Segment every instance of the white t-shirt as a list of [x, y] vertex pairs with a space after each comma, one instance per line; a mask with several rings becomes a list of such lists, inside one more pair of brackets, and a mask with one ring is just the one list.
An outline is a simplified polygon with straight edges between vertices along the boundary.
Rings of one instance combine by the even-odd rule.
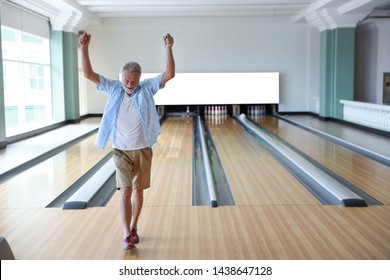
[[140, 121], [139, 116], [133, 102], [132, 98], [125, 93], [124, 93], [123, 99], [119, 109], [118, 116], [115, 126], [115, 130], [116, 136], [113, 141], [113, 147], [120, 150], [135, 150], [144, 148], [148, 146], [146, 139], [145, 134]]

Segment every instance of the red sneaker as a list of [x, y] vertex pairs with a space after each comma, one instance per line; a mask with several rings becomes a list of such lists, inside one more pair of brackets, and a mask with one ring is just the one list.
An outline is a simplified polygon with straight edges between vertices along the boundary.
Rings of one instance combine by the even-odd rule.
[[124, 240], [124, 242], [123, 249], [126, 250], [134, 249], [135, 247], [134, 242], [133, 244], [131, 236], [127, 236]]
[[132, 242], [135, 244], [139, 243], [139, 237], [137, 233], [137, 229], [133, 229], [135, 228], [131, 229], [131, 232]]

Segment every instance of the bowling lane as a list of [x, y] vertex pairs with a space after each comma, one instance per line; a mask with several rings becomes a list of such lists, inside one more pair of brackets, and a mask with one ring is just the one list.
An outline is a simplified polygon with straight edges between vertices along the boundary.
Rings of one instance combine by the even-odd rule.
[[322, 121], [317, 117], [306, 114], [302, 115], [293, 115], [284, 116], [291, 120], [312, 128], [326, 133], [342, 139], [356, 145], [384, 156], [390, 158], [390, 151], [389, 147], [390, 143], [389, 137], [383, 135], [379, 135], [375, 133], [367, 131], [362, 132], [361, 129], [348, 126], [338, 123], [334, 121]]
[[241, 127], [237, 121], [230, 117], [226, 117], [221, 120], [206, 119], [223, 167], [234, 198], [237, 205], [317, 205], [321, 204], [278, 162], [277, 162], [258, 139], [248, 133], [245, 129]]
[[[144, 192], [144, 206], [188, 206], [192, 205], [192, 137], [193, 123], [191, 117], [169, 117], [164, 123], [161, 128], [161, 133], [156, 144], [153, 147], [153, 155], [151, 184], [151, 188]], [[116, 192], [113, 197], [106, 206], [119, 206], [119, 192]]]
[[23, 172], [4, 183], [0, 185], [0, 205], [5, 208], [26, 208], [45, 207], [89, 170], [109, 153], [109, 149], [102, 150], [96, 148], [94, 144], [96, 136], [95, 134], [76, 144], [64, 151]]
[[390, 168], [384, 165], [320, 137], [280, 119], [269, 116], [263, 116], [255, 120], [259, 125], [288, 142], [324, 166], [362, 190], [375, 198], [385, 204], [390, 204]]

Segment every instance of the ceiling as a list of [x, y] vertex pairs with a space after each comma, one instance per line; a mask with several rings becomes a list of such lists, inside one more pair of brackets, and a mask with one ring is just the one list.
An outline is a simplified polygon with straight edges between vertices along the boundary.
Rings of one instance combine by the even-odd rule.
[[290, 16], [310, 7], [308, 6], [317, 0], [112, 0], [78, 0], [77, 3], [85, 7], [90, 11], [100, 17], [126, 17], [155, 16], [224, 16], [245, 16], [249, 15], [258, 16]]
[[255, 17], [287, 17], [291, 22], [308, 21], [318, 21], [318, 17], [322, 18], [321, 23], [332, 21], [335, 25], [339, 19], [350, 21], [360, 20], [368, 15], [373, 11], [381, 16], [390, 17], [390, 0], [385, 0], [2, 0], [8, 2], [12, 2], [49, 17], [52, 22], [66, 24], [76, 27], [84, 27], [89, 24], [101, 24], [105, 18], [132, 17], [216, 17], [220, 16]]

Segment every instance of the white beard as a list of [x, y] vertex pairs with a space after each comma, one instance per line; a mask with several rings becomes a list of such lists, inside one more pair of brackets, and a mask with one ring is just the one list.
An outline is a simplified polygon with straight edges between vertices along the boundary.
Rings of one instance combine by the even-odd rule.
[[138, 88], [131, 89], [123, 85], [122, 86], [123, 88], [126, 93], [130, 95]]

